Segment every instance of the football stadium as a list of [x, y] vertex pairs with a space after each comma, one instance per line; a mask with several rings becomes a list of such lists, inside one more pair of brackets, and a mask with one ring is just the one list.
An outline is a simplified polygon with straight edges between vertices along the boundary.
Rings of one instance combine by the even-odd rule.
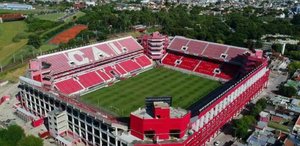
[[33, 127], [44, 123], [48, 128], [48, 132], [56, 141], [60, 145], [75, 145], [80, 142], [87, 145], [110, 146], [200, 146], [204, 145], [217, 135], [223, 125], [239, 114], [246, 104], [259, 95], [267, 85], [269, 73], [267, 66], [269, 62], [261, 50], [243, 48], [187, 38], [182, 36], [169, 37], [156, 32], [152, 34], [146, 34], [136, 38], [130, 36], [54, 53], [39, 56], [31, 60], [26, 75], [20, 77], [19, 93], [18, 97], [20, 101], [17, 112], [32, 121]]

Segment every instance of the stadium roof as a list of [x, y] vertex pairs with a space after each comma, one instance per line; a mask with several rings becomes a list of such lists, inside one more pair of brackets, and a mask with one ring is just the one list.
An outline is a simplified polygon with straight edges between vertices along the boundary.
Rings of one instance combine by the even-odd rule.
[[191, 55], [196, 56], [204, 57], [212, 59], [214, 59], [222, 61], [229, 61], [233, 59], [239, 55], [242, 55], [248, 52], [250, 52], [249, 49], [245, 48], [227, 45], [215, 43], [199, 40], [192, 39], [180, 36], [175, 36], [173, 40], [171, 42], [168, 47], [169, 50], [171, 50]]
[[91, 64], [102, 61], [119, 56], [133, 52], [138, 51], [143, 49], [141, 45], [137, 43], [133, 37], [129, 36], [122, 38], [118, 39], [81, 47], [76, 48], [69, 50], [59, 52], [40, 56], [39, 55], [35, 61], [41, 66], [36, 66], [37, 68], [30, 68], [36, 70], [49, 70], [53, 73], [61, 72], [64, 71], [79, 67], [80, 66]]

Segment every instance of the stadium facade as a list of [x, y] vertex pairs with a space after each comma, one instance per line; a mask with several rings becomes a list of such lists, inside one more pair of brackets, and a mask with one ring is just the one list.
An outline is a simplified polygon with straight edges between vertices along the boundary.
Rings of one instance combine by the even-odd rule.
[[[246, 104], [259, 95], [267, 85], [269, 73], [267, 66], [268, 62], [260, 50], [249, 49], [191, 39], [179, 36], [174, 37], [169, 43], [167, 37], [158, 34], [147, 37], [144, 36], [141, 45], [133, 37], [127, 37], [51, 54], [40, 56], [30, 61], [28, 73], [20, 79], [20, 106], [36, 117], [32, 119], [45, 119], [50, 127], [50, 134], [64, 145], [71, 145], [79, 141], [65, 141], [63, 135], [69, 134], [90, 145], [113, 146], [196, 146], [204, 145], [219, 133], [220, 128], [240, 112]], [[163, 101], [154, 101], [149, 107], [137, 109], [130, 114], [130, 122], [124, 122], [118, 117], [103, 110], [84, 103], [77, 100], [82, 95], [112, 85], [117, 82], [151, 69], [157, 66], [162, 66], [183, 72], [213, 79], [224, 83], [222, 87], [218, 88], [186, 109], [173, 108], [170, 103]], [[154, 46], [158, 46], [158, 54], [153, 61], [151, 57]], [[160, 51], [162, 45], [164, 50]], [[162, 58], [159, 53], [163, 53]]]

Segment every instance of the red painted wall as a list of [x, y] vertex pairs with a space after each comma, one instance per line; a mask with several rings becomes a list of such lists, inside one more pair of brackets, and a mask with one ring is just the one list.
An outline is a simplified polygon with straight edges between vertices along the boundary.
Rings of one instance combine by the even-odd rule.
[[170, 135], [170, 133], [169, 135], [170, 130], [180, 130], [180, 137], [184, 136], [185, 133], [189, 124], [190, 116], [190, 112], [189, 112], [181, 118], [172, 119], [168, 117], [167, 118], [155, 119], [143, 119], [132, 114], [130, 116], [130, 122], [131, 134], [141, 139], [144, 139], [144, 132], [147, 131], [155, 131], [155, 134], [156, 138], [161, 139], [168, 139]]

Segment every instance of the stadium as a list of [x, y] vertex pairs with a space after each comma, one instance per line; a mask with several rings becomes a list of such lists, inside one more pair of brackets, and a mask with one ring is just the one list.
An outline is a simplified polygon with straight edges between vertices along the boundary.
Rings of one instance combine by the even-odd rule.
[[[42, 55], [31, 60], [26, 75], [20, 77], [19, 93], [20, 107], [19, 112], [32, 120], [34, 126], [44, 123], [48, 125], [49, 133], [60, 145], [71, 145], [82, 142], [88, 145], [111, 146], [196, 146], [204, 145], [219, 133], [220, 128], [240, 112], [246, 104], [259, 95], [267, 85], [269, 73], [267, 68], [268, 62], [261, 50], [250, 49], [192, 39], [180, 36], [170, 37], [156, 33], [144, 35], [136, 39], [130, 36], [50, 54]], [[71, 136], [72, 140], [65, 136]]]

